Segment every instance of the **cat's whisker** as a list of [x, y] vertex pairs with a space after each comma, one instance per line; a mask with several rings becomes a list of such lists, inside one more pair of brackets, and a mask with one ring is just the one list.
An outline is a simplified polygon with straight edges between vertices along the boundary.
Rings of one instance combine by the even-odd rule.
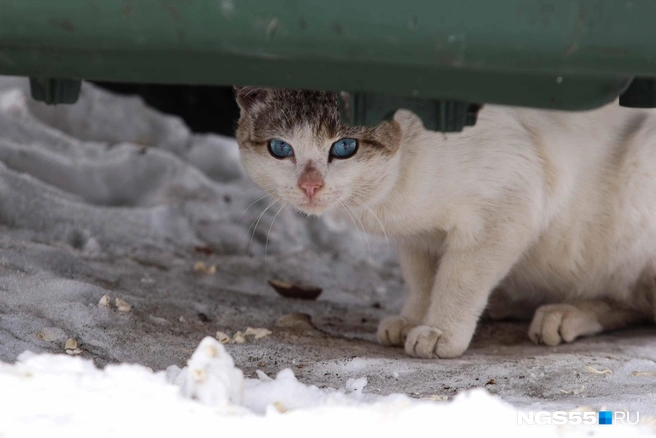
[[254, 227], [253, 230], [248, 248], [248, 252], [250, 253], [250, 252], [256, 231], [260, 221], [269, 208], [276, 204], [279, 200], [280, 199], [276, 199], [270, 203], [258, 217]]
[[[252, 233], [253, 237], [256, 230], [255, 230], [254, 226], [257, 227], [257, 224], [261, 218], [269, 208], [270, 207], [278, 200], [274, 200], [265, 208], [257, 218], [252, 221], [242, 242], [237, 252], [238, 254], [241, 253], [242, 249], [245, 249], [245, 244], [248, 240], [248, 235], [251, 234], [251, 229], [253, 229], [253, 235]], [[252, 244], [252, 240], [251, 238], [251, 242]], [[249, 248], [250, 250], [250, 245]]]
[[362, 236], [362, 233], [356, 222], [354, 218], [347, 208], [347, 207], [341, 200], [339, 203], [349, 217], [353, 223], [358, 233], [361, 243], [364, 257], [365, 255], [366, 257], [366, 252], [364, 242], [364, 240]]
[[363, 223], [353, 208], [348, 202], [344, 202], [344, 206], [350, 209], [354, 216], [356, 220], [360, 223], [360, 227], [362, 228], [362, 234], [364, 235], [367, 245], [367, 250], [368, 254], [366, 254], [367, 258], [371, 256], [371, 250], [370, 245], [366, 231], [366, 230]]
[[249, 209], [258, 202], [264, 199], [268, 196], [270, 195], [266, 194], [265, 195], [259, 198], [250, 204], [241, 214], [236, 222], [238, 224], [244, 215], [248, 210]]
[[381, 227], [388, 246], [391, 250], [391, 247], [389, 239], [384, 226], [380, 219], [379, 218], [374, 211], [372, 211], [370, 207], [365, 204], [361, 201], [356, 198], [353, 198], [353, 200], [360, 204], [363, 207], [376, 219]]
[[282, 211], [284, 209], [290, 205], [289, 203], [285, 203], [278, 211], [274, 216], [270, 225], [267, 235], [265, 243], [264, 259], [266, 260], [268, 246], [269, 236], [276, 218]]

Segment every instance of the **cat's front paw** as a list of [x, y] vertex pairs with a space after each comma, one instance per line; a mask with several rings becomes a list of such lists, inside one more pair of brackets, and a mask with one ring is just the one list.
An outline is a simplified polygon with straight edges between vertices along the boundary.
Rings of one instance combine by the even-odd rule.
[[462, 339], [453, 336], [444, 331], [437, 328], [425, 325], [420, 325], [409, 331], [405, 344], [405, 350], [408, 355], [421, 358], [450, 358], [460, 356], [467, 348], [469, 343], [469, 339]]
[[602, 331], [603, 329], [594, 312], [583, 309], [571, 304], [554, 304], [541, 306], [536, 311], [529, 329], [529, 336], [531, 340], [537, 344], [543, 343], [550, 346], [559, 345], [562, 341], [570, 343], [578, 337], [589, 335]]
[[408, 333], [417, 326], [401, 316], [393, 316], [385, 319], [379, 324], [377, 334], [378, 342], [383, 345], [390, 346], [403, 346], [406, 340]]

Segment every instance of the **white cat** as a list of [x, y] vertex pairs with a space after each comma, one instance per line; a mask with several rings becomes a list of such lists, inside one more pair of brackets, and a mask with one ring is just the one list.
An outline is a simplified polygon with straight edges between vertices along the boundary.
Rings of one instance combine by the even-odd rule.
[[551, 345], [653, 319], [656, 270], [656, 111], [622, 108], [616, 103], [589, 112], [560, 112], [485, 105], [475, 126], [450, 135], [425, 130], [420, 120], [406, 109], [398, 111], [392, 120], [372, 128], [344, 126], [340, 121], [336, 93], [237, 87], [236, 94], [241, 111], [237, 135], [244, 167], [252, 179], [270, 193], [304, 212], [315, 215], [347, 205], [371, 233], [385, 233], [398, 244], [402, 270], [410, 292], [401, 315], [384, 319], [377, 330], [380, 343], [403, 347], [411, 357], [457, 357], [466, 350], [484, 309], [494, 318], [534, 315], [528, 334], [534, 342]]

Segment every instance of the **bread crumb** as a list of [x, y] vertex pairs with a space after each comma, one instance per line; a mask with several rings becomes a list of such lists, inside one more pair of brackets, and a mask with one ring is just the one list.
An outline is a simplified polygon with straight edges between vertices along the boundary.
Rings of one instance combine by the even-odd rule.
[[632, 376], [656, 376], [656, 372], [652, 371], [642, 371], [644, 372], [636, 371], [631, 372]]
[[581, 387], [573, 390], [572, 391], [560, 390], [561, 393], [567, 395], [571, 394], [574, 395], [578, 395], [582, 393], [584, 391], [585, 387], [583, 384]]
[[131, 306], [132, 305], [128, 304], [125, 300], [118, 298], [115, 299], [115, 304], [119, 312], [130, 312], [131, 308]]
[[99, 300], [98, 305], [104, 307], [108, 307], [110, 304], [110, 296], [106, 294]]
[[65, 349], [68, 350], [72, 350], [77, 349], [78, 345], [77, 340], [73, 338], [68, 338], [65, 344]]
[[425, 396], [427, 397], [422, 397], [421, 400], [436, 401], [448, 401], [448, 396], [444, 396], [437, 394], [433, 394], [435, 395]]
[[230, 335], [229, 337], [226, 333], [219, 331], [217, 331], [215, 336], [218, 341], [223, 344], [226, 344], [230, 342]]
[[216, 265], [206, 266], [204, 262], [200, 261], [195, 263], [193, 269], [196, 272], [201, 272], [205, 274], [211, 275], [215, 274], [216, 270]]
[[254, 328], [248, 327], [244, 334], [246, 336], [254, 336], [254, 339], [260, 339], [269, 335], [273, 332], [265, 328]]
[[593, 367], [589, 365], [588, 364], [587, 368], [589, 371], [595, 374], [611, 374], [613, 373], [612, 370], [611, 370], [607, 368], [603, 370], [598, 370]]

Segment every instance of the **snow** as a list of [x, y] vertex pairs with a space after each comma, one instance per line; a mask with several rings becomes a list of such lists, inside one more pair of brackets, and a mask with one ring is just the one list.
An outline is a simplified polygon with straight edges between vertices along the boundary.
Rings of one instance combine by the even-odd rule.
[[[119, 97], [85, 84], [78, 105], [47, 107], [30, 99], [25, 79], [0, 77], [0, 436], [111, 436], [149, 433], [154, 436], [233, 433], [266, 435], [358, 433], [362, 434], [457, 433], [487, 434], [498, 429], [508, 436], [609, 435], [643, 436], [653, 432], [648, 423], [656, 414], [656, 339], [652, 326], [603, 335], [554, 348], [531, 345], [524, 323], [482, 323], [466, 355], [455, 360], [431, 361], [408, 358], [402, 351], [375, 344], [375, 328], [380, 319], [399, 310], [403, 297], [403, 283], [395, 255], [384, 240], [362, 236], [356, 225], [330, 218], [307, 220], [288, 209], [266, 208], [272, 202], [244, 176], [234, 138], [192, 134], [179, 119], [153, 111], [137, 98]], [[639, 411], [644, 427], [579, 427], [517, 426], [517, 411], [598, 410], [605, 409]], [[272, 279], [321, 287], [324, 291], [315, 302], [280, 298], [267, 282]], [[80, 355], [65, 354], [67, 339], [75, 338]], [[213, 339], [218, 331], [229, 337], [225, 345]], [[588, 368], [613, 371], [599, 375]], [[244, 342], [234, 342], [240, 332]]]
[[423, 435], [427, 432], [481, 436], [492, 430], [503, 430], [505, 436], [598, 436], [615, 436], [620, 433], [627, 437], [652, 435], [648, 426], [632, 427], [622, 425], [565, 427], [549, 426], [517, 426], [517, 410], [481, 389], [465, 392], [449, 403], [415, 400], [402, 395], [368, 396], [361, 394], [367, 379], [350, 380], [344, 389], [322, 389], [300, 383], [290, 369], [283, 369], [274, 380], [261, 373], [259, 379], [245, 379], [221, 343], [209, 337], [202, 340], [185, 368], [156, 372], [139, 365], [110, 365], [99, 371], [89, 360], [61, 355], [22, 353], [14, 365], [0, 365], [0, 387], [4, 388], [0, 402], [0, 435], [7, 438], [32, 436], [109, 437], [146, 433], [150, 436], [187, 436], [234, 433], [244, 436], [291, 436], [305, 434], [329, 436], [346, 431], [352, 436], [361, 434], [390, 436], [415, 432]]

